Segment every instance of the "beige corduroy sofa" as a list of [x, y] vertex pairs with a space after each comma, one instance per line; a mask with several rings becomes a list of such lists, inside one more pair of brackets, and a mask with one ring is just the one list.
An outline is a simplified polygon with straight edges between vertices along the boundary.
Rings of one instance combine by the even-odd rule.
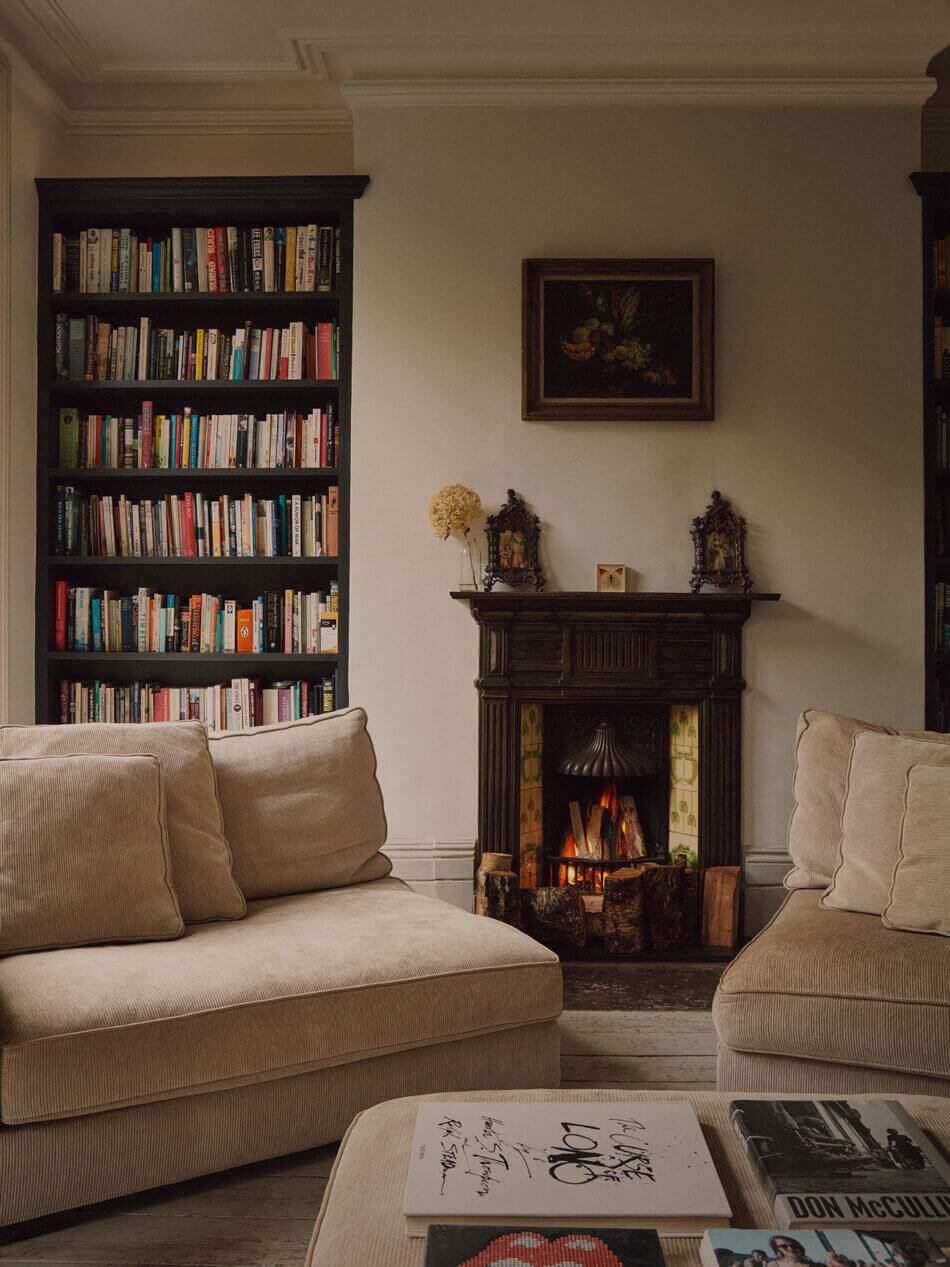
[[[888, 852], [892, 844], [897, 865], [909, 774], [915, 765], [941, 768], [950, 764], [950, 736], [922, 733], [897, 735], [886, 728], [810, 709], [801, 717], [796, 744], [795, 805], [787, 842], [794, 865], [785, 882], [790, 892], [772, 921], [744, 948], [723, 973], [712, 1009], [719, 1040], [717, 1082], [719, 1090], [769, 1092], [905, 1092], [950, 1096], [950, 936], [922, 930], [937, 923], [933, 912], [950, 910], [950, 841], [946, 845], [942, 895], [922, 882], [914, 897], [916, 932], [890, 924], [885, 885], [895, 874]], [[890, 763], [899, 795], [883, 796], [880, 766], [868, 765], [869, 758]], [[843, 856], [850, 850], [851, 889], [843, 885]], [[864, 895], [875, 882], [885, 896]], [[938, 841], [946, 821], [941, 815], [936, 824]]]
[[[203, 813], [194, 768], [203, 779], [208, 742], [198, 723], [125, 727], [0, 728], [0, 763], [76, 750], [151, 752], [165, 763], [171, 870], [184, 916], [184, 935], [127, 944], [87, 944], [9, 954], [0, 959], [0, 1223], [6, 1224], [336, 1140], [359, 1110], [386, 1098], [431, 1091], [558, 1084], [561, 975], [556, 956], [510, 927], [418, 895], [388, 875], [389, 863], [378, 851], [386, 832], [363, 711], [353, 709], [298, 724], [212, 739], [210, 750], [229, 851], [227, 884], [218, 873], [218, 919], [206, 911], [213, 880], [188, 873], [189, 860], [175, 852], [175, 815]], [[173, 765], [189, 744], [193, 746], [191, 789], [185, 788]], [[189, 923], [188, 900], [196, 906], [204, 920]], [[210, 850], [215, 835], [209, 826], [202, 839]]]

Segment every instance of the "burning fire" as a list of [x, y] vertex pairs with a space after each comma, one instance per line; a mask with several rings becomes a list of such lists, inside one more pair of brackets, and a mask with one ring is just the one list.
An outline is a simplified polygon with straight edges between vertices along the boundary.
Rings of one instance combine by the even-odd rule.
[[[560, 857], [593, 861], [630, 859], [634, 854], [630, 844], [631, 835], [643, 837], [639, 823], [628, 824], [625, 808], [615, 780], [609, 780], [603, 786], [599, 800], [588, 805], [584, 813], [575, 803], [572, 807], [572, 826], [568, 829], [560, 851]], [[562, 886], [575, 883], [580, 879], [592, 884], [594, 892], [602, 892], [602, 868], [558, 864], [558, 883]], [[583, 828], [583, 839], [578, 841], [575, 828]], [[581, 822], [575, 821], [575, 811], [580, 815]], [[632, 799], [624, 797], [631, 807]]]

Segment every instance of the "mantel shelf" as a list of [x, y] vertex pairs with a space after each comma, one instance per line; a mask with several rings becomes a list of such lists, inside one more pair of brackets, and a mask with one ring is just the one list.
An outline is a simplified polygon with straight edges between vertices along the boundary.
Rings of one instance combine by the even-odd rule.
[[491, 614], [508, 611], [520, 614], [595, 611], [603, 613], [699, 613], [713, 615], [727, 613], [750, 613], [752, 601], [779, 601], [780, 593], [754, 592], [747, 594], [732, 592], [693, 593], [687, 592], [654, 592], [610, 593], [591, 591], [512, 592], [452, 591], [451, 598], [468, 602], [476, 619], [480, 613]]

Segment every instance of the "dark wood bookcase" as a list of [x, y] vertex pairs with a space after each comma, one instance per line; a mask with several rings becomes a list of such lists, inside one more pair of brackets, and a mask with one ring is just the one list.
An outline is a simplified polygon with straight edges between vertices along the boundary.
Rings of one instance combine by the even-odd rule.
[[[318, 681], [336, 673], [336, 707], [348, 703], [350, 489], [353, 256], [353, 205], [368, 183], [367, 176], [259, 177], [255, 178], [36, 180], [38, 201], [36, 645], [35, 650], [35, 706], [37, 723], [60, 721], [60, 681], [156, 682], [169, 686], [205, 686], [247, 676], [269, 683], [288, 679]], [[341, 229], [340, 273], [332, 292], [253, 291], [248, 293], [53, 293], [52, 246], [54, 232], [73, 235], [92, 226], [128, 226], [159, 238], [175, 226], [216, 225], [259, 226], [318, 223]], [[67, 483], [81, 491], [154, 498], [178, 491], [270, 497], [283, 493], [322, 494], [334, 483], [339, 487], [339, 551], [337, 557], [195, 558], [112, 558], [55, 555], [56, 488]], [[332, 579], [339, 585], [339, 650], [337, 654], [119, 653], [56, 651], [53, 625], [56, 582], [134, 593], [139, 586], [181, 595], [204, 591], [247, 601], [268, 589], [328, 590]], [[156, 326], [233, 328], [250, 319], [256, 326], [283, 326], [292, 321], [338, 321], [340, 337], [339, 376], [335, 380], [189, 381], [170, 380], [74, 382], [55, 375], [56, 314], [98, 316], [132, 325], [148, 315]], [[59, 410], [70, 405], [91, 413], [138, 413], [144, 400], [152, 400], [156, 414], [192, 405], [196, 413], [263, 413], [320, 408], [335, 403], [340, 439], [338, 466], [318, 469], [60, 469], [59, 464]]]
[[916, 172], [910, 177], [922, 201], [922, 327], [925, 592], [925, 708], [927, 728], [943, 731], [950, 728], [950, 652], [944, 650], [936, 600], [937, 583], [947, 584], [948, 618], [950, 623], [950, 503], [950, 471], [940, 465], [941, 410], [950, 412], [950, 375], [936, 376], [935, 322], [938, 318], [950, 329], [950, 284], [939, 287], [935, 256], [937, 241], [950, 235], [950, 172]]

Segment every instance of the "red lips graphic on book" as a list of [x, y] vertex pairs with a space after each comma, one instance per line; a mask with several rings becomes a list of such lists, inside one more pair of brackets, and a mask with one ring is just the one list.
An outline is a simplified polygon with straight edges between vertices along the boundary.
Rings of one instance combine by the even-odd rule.
[[552, 1242], [540, 1232], [515, 1232], [498, 1237], [476, 1255], [462, 1263], [458, 1267], [623, 1267], [621, 1261], [597, 1236], [584, 1232], [562, 1236]]

